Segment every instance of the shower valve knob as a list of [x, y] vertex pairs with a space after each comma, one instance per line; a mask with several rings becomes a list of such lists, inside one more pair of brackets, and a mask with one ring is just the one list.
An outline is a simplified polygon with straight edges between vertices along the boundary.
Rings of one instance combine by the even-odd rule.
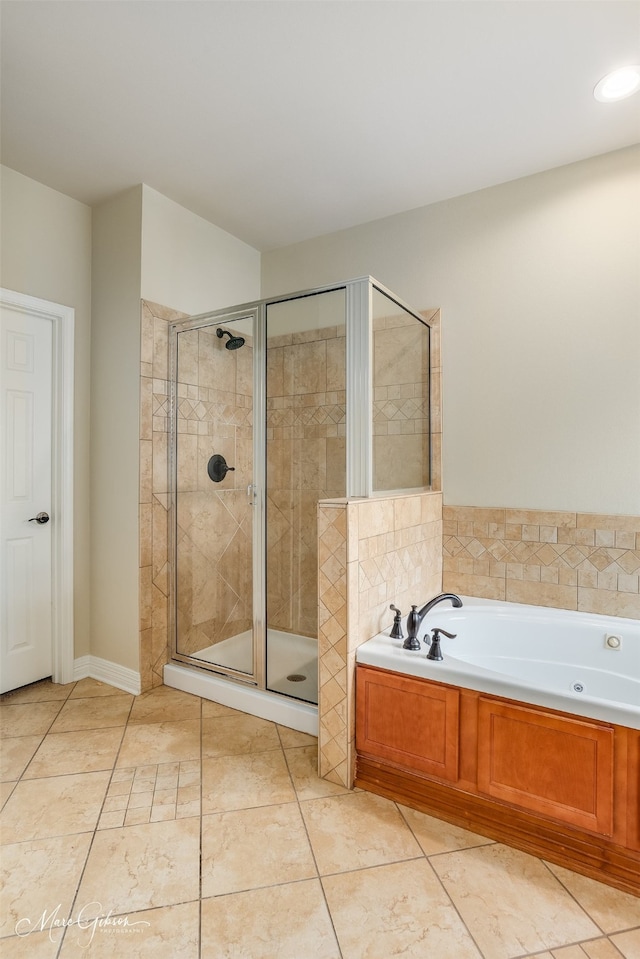
[[212, 481], [217, 483], [222, 481], [228, 471], [235, 471], [235, 467], [228, 466], [224, 457], [220, 454], [214, 454], [210, 459], [208, 463], [207, 470], [209, 477]]

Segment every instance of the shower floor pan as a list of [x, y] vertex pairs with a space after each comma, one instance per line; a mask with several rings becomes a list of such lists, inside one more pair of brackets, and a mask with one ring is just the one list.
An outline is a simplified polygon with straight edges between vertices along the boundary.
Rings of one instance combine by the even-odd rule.
[[[283, 725], [317, 737], [318, 733], [318, 708], [314, 703], [317, 699], [317, 640], [271, 630], [270, 639], [275, 632], [276, 639], [270, 652], [270, 665], [268, 669], [272, 691], [259, 689], [253, 685], [232, 681], [207, 669], [200, 669], [174, 662], [165, 665], [163, 676], [166, 685]], [[232, 667], [250, 673], [251, 651], [251, 636], [249, 632], [225, 641], [226, 662]], [[207, 657], [206, 661], [221, 666], [221, 643], [200, 652], [199, 657]], [[307, 671], [307, 685], [287, 679], [288, 676], [300, 675]], [[301, 694], [310, 696], [310, 702], [300, 698]], [[287, 695], [277, 695], [282, 691]]]
[[[314, 704], [318, 703], [318, 671], [317, 654], [318, 644], [316, 639], [268, 628], [267, 639], [267, 689]], [[193, 657], [213, 664], [247, 673], [252, 673], [252, 636], [249, 630], [197, 652]]]

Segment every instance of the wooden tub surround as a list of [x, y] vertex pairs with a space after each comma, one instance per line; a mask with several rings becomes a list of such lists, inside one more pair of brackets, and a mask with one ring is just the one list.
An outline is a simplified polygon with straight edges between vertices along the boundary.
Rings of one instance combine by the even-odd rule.
[[356, 666], [356, 785], [467, 829], [505, 843], [640, 897], [640, 730], [594, 720], [370, 666]]

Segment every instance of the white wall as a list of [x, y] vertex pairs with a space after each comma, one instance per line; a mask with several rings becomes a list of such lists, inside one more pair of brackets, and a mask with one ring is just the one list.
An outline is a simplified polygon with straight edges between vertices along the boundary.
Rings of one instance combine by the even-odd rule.
[[91, 650], [93, 655], [137, 671], [139, 667], [139, 611], [138, 556], [140, 353], [140, 307], [142, 187], [137, 186], [93, 208], [93, 284], [91, 434], [92, 611]]
[[640, 514], [640, 148], [631, 148], [263, 254], [262, 263], [263, 297], [370, 273], [417, 309], [442, 307], [444, 400], [443, 464], [445, 502], [458, 505], [498, 506]]
[[74, 554], [75, 560], [74, 591], [75, 657], [89, 654], [90, 624], [90, 594], [89, 571], [90, 539], [89, 504], [90, 376], [91, 296], [91, 208], [6, 167], [0, 167], [1, 228], [0, 239], [0, 286], [74, 308], [75, 312], [74, 379]]
[[260, 255], [258, 251], [211, 223], [196, 215], [144, 184], [143, 190], [142, 266], [141, 298], [193, 315], [225, 308], [258, 299], [260, 295]]
[[139, 466], [140, 298], [146, 299], [187, 313], [200, 313], [259, 297], [260, 253], [144, 185], [136, 186], [93, 209], [93, 326], [92, 349], [92, 510], [92, 654], [131, 669], [139, 670]]

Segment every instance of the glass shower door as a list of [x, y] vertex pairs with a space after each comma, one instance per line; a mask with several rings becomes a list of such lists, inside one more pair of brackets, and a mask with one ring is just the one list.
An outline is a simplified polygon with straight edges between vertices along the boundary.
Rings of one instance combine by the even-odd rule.
[[174, 603], [176, 657], [196, 660], [203, 666], [255, 683], [257, 671], [253, 632], [254, 562], [253, 367], [255, 312], [191, 320], [185, 329], [178, 328], [173, 346], [172, 362], [174, 457], [173, 469], [175, 562]]
[[266, 304], [266, 538], [266, 689], [312, 703], [318, 703], [318, 593], [317, 502], [346, 495], [346, 306], [344, 287]]

